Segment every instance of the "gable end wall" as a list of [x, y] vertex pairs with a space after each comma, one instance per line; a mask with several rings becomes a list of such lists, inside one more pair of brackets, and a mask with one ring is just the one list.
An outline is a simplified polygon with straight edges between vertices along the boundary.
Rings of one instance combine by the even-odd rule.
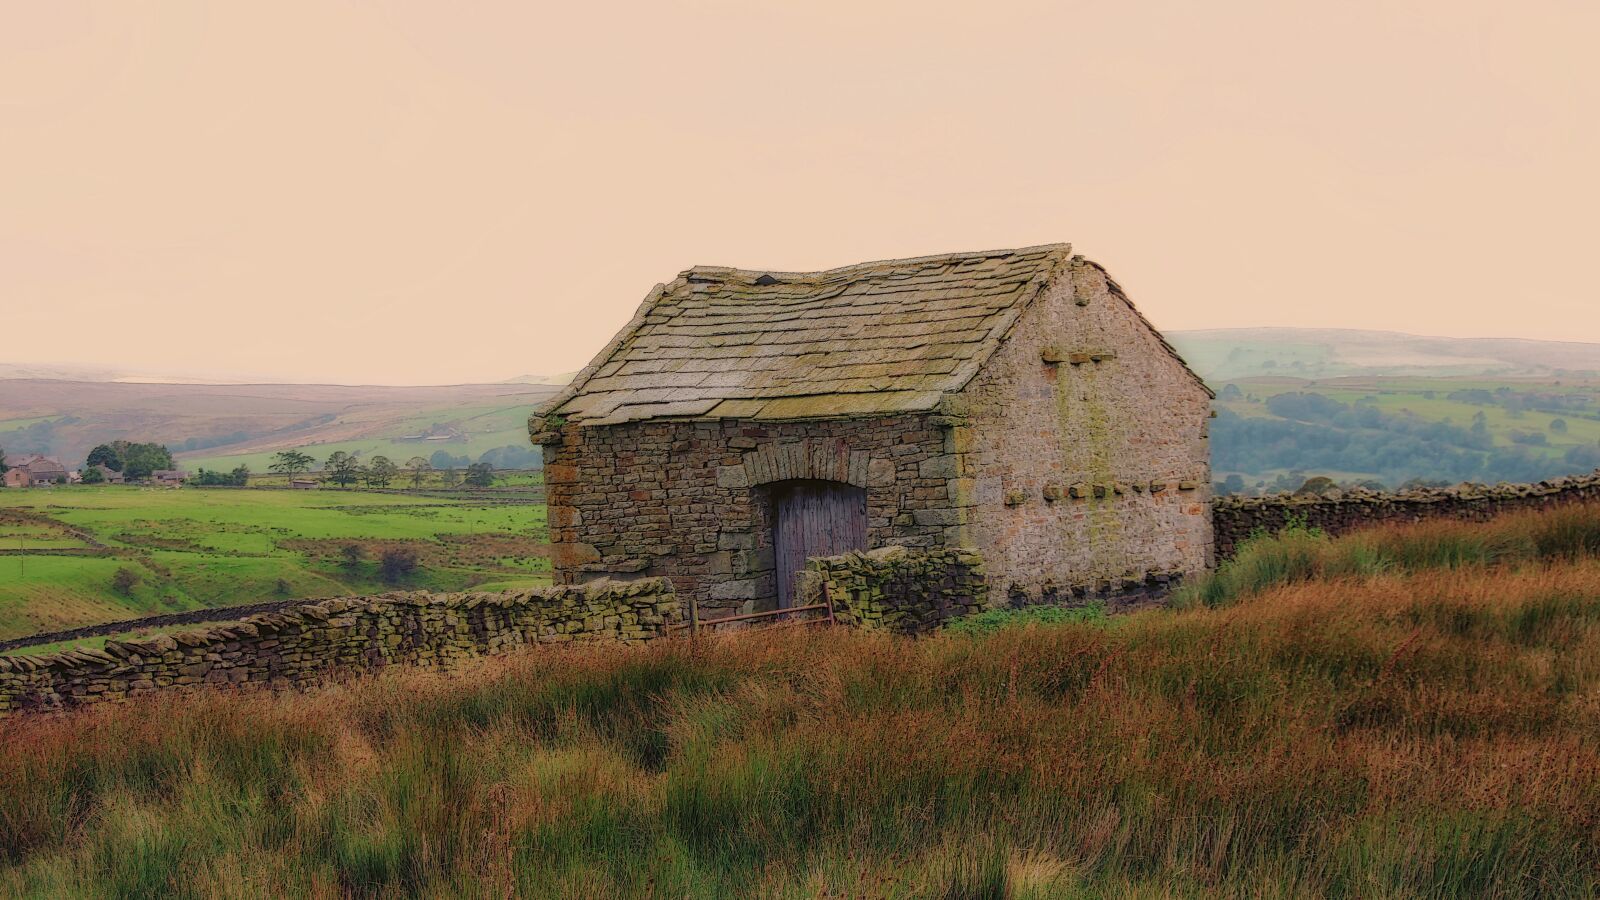
[[961, 396], [968, 424], [953, 430], [964, 451], [965, 487], [972, 501], [970, 544], [983, 553], [995, 598], [1033, 602], [1056, 599], [1063, 590], [1114, 591], [1197, 572], [1209, 563], [1212, 545], [1208, 443], [1209, 394], [1124, 300], [1110, 290], [1103, 270], [1079, 257], [1021, 318], [1009, 337]]

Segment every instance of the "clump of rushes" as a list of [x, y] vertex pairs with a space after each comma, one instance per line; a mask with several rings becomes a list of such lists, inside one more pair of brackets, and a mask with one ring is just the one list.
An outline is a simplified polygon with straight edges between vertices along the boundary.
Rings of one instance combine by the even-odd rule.
[[[1479, 525], [1429, 526], [1337, 541], [1300, 534], [1312, 563], [1283, 559], [1247, 603], [1132, 613], [1111, 628], [1089, 621], [913, 639], [843, 630], [787, 629], [699, 641], [512, 654], [448, 674], [401, 670], [309, 694], [198, 694], [101, 705], [67, 717], [7, 719], [0, 751], [0, 896], [1052, 897], [1069, 896], [1324, 897], [1593, 896], [1600, 891], [1600, 707], [1600, 562], [1592, 558], [1592, 511], [1570, 510]], [[1324, 578], [1359, 558], [1361, 577]]]

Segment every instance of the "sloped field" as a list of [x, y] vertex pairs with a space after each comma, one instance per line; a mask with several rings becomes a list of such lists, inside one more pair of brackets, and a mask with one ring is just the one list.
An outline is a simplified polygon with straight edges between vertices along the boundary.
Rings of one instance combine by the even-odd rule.
[[[510, 656], [449, 677], [403, 672], [309, 695], [166, 698], [59, 719], [7, 722], [0, 759], [0, 892], [35, 895], [292, 896], [413, 895], [609, 897], [1594, 896], [1600, 877], [1600, 565], [1593, 557], [1600, 512], [1585, 510], [1549, 528], [1516, 521], [1391, 534], [1389, 565], [1330, 567], [1345, 544], [1303, 534], [1290, 539], [1324, 545], [1322, 570], [1261, 564], [1223, 589], [1189, 596], [1195, 608], [920, 639], [792, 629], [702, 642]], [[1550, 538], [1527, 552], [1475, 557], [1448, 548], [1522, 546], [1531, 533]], [[1265, 556], [1300, 553], [1263, 543]]]

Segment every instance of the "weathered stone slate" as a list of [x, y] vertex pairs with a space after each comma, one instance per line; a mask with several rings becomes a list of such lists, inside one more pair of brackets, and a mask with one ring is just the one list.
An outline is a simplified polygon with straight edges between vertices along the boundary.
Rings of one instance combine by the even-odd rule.
[[983, 358], [992, 353], [1019, 310], [1030, 303], [1070, 259], [1070, 247], [1059, 244], [1025, 249], [956, 254], [867, 263], [813, 273], [770, 272], [705, 266], [689, 269], [654, 292], [633, 321], [570, 388], [543, 409], [578, 424], [607, 425], [662, 418], [709, 419], [728, 417], [769, 419], [871, 415], [931, 409], [945, 393], [961, 390]]

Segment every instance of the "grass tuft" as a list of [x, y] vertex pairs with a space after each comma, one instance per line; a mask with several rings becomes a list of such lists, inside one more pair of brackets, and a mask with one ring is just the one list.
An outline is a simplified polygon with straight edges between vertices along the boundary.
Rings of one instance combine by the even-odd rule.
[[1258, 533], [1241, 544], [1233, 558], [1222, 563], [1216, 571], [1179, 589], [1172, 600], [1177, 607], [1230, 605], [1280, 586], [1307, 581], [1373, 577], [1389, 573], [1406, 573], [1477, 566], [1512, 565], [1587, 558], [1600, 553], [1600, 505], [1584, 504], [1550, 510], [1513, 513], [1485, 522], [1437, 520], [1367, 529], [1336, 539], [1299, 521], [1273, 534]]
[[993, 609], [955, 619], [945, 625], [944, 631], [951, 634], [974, 636], [985, 636], [1004, 628], [1059, 625], [1079, 623], [1103, 623], [1109, 620], [1104, 602], [1093, 601], [1082, 606], [1068, 607], [1040, 605], [1014, 609]]

